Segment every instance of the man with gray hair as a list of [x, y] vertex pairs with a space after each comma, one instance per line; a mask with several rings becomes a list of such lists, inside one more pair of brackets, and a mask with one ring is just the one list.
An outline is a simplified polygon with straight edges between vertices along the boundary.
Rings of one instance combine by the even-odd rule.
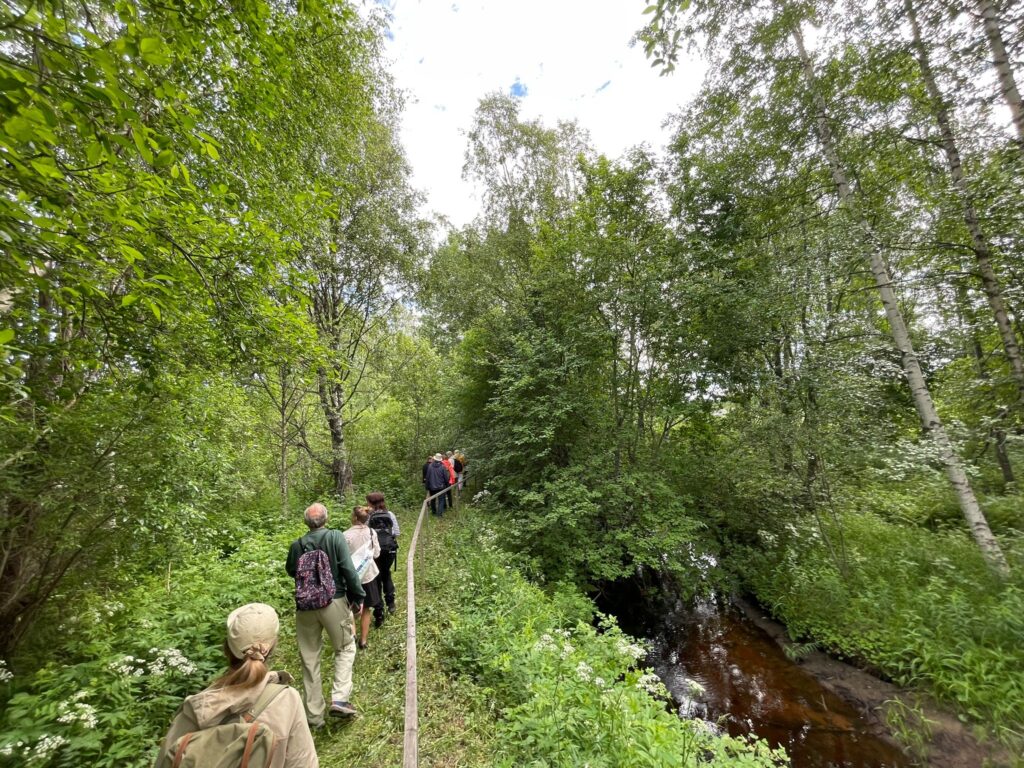
[[323, 645], [323, 633], [325, 629], [334, 651], [334, 670], [330, 716], [347, 718], [358, 713], [350, 702], [352, 687], [352, 670], [356, 653], [356, 645], [353, 633], [354, 616], [361, 612], [365, 594], [353, 564], [349, 548], [341, 531], [327, 528], [328, 513], [324, 504], [314, 503], [305, 510], [304, 518], [310, 532], [291, 543], [285, 566], [287, 573], [294, 579], [301, 570], [300, 561], [305, 554], [318, 551], [325, 553], [335, 590], [333, 599], [322, 608], [296, 610], [296, 628], [297, 642], [303, 668], [306, 716], [311, 729], [323, 727], [326, 706], [321, 681], [320, 664]]

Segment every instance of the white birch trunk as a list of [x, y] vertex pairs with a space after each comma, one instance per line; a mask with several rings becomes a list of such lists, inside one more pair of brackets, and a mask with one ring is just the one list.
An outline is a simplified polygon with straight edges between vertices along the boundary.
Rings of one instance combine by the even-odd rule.
[[982, 553], [993, 570], [1004, 576], [1009, 573], [1008, 564], [979, 505], [962, 464], [937, 413], [899, 306], [887, 265], [875, 234], [857, 210], [845, 169], [840, 160], [829, 124], [826, 104], [818, 88], [813, 64], [807, 52], [799, 24], [794, 22], [791, 31], [801, 62], [805, 81], [814, 101], [818, 136], [838, 194], [842, 203], [865, 236], [870, 268], [880, 295], [894, 343], [900, 354], [903, 369], [924, 431], [933, 441], [972, 534]]
[[995, 3], [991, 0], [977, 0], [976, 4], [981, 16], [983, 28], [990, 47], [1002, 94], [1010, 110], [1012, 120], [1016, 130], [1018, 143], [1024, 148], [1024, 109], [1004, 41]]
[[944, 151], [953, 185], [961, 202], [964, 221], [969, 232], [984, 291], [1000, 334], [1005, 354], [1017, 383], [1019, 393], [1024, 397], [1024, 365], [1017, 339], [1003, 300], [1002, 288], [991, 263], [991, 248], [981, 226], [975, 205], [964, 175], [961, 158], [953, 130], [951, 117], [944, 98], [938, 86], [923, 38], [913, 0], [904, 0], [904, 5], [913, 34], [913, 43], [921, 71], [932, 105], [933, 115], [939, 127]]

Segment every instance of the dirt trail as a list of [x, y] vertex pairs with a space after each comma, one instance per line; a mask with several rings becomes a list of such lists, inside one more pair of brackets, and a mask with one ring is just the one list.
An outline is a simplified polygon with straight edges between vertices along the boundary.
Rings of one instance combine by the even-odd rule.
[[[921, 712], [929, 723], [930, 735], [926, 738], [920, 727], [914, 730], [921, 735], [926, 764], [935, 768], [980, 768], [984, 766], [1012, 766], [1012, 756], [1003, 748], [979, 741], [957, 717], [919, 693], [906, 690], [819, 651], [812, 651], [801, 658], [798, 664], [825, 687], [858, 709], [871, 726], [873, 734], [901, 747], [886, 722], [886, 713], [890, 710], [907, 713]], [[736, 604], [748, 619], [764, 631], [783, 649], [792, 644], [784, 626], [767, 616], [757, 605], [740, 598]], [[921, 757], [920, 750], [915, 750], [917, 759]]]

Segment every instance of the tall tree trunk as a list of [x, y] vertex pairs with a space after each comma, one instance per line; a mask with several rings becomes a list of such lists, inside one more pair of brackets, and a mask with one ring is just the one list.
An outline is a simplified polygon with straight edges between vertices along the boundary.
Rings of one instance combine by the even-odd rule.
[[[980, 340], [971, 325], [965, 319], [963, 313], [968, 306], [967, 293], [962, 285], [958, 290], [958, 300], [959, 304], [958, 317], [961, 327], [966, 329], [969, 336], [971, 353], [974, 358], [979, 379], [988, 381], [989, 377], [986, 367], [984, 351]], [[1004, 486], [1015, 482], [1015, 477], [1005, 442], [1006, 438], [1005, 430], [997, 424], [990, 427], [989, 432], [989, 440], [994, 446], [995, 456], [1004, 480]], [[1010, 409], [1003, 407], [997, 415], [997, 419], [1002, 420], [1007, 416]]]
[[279, 368], [280, 384], [280, 418], [279, 427], [280, 431], [279, 484], [283, 514], [287, 515], [289, 508], [288, 468], [288, 452], [290, 425], [289, 419], [287, 381], [287, 367], [283, 365]]
[[904, 5], [913, 35], [913, 44], [928, 93], [934, 117], [939, 127], [950, 176], [961, 203], [964, 222], [969, 232], [984, 291], [1000, 334], [1005, 354], [1018, 387], [1019, 396], [1024, 397], [1024, 365], [1014, 329], [1009, 319], [1003, 298], [1003, 290], [992, 266], [990, 244], [982, 229], [972, 195], [966, 181], [947, 103], [939, 89], [923, 38], [913, 0], [904, 0]]
[[333, 481], [335, 493], [340, 500], [353, 489], [353, 475], [351, 466], [348, 461], [344, 433], [345, 423], [341, 412], [344, 402], [342, 395], [337, 391], [341, 386], [328, 381], [327, 372], [322, 369], [318, 372], [318, 390], [323, 411], [328, 425], [331, 442], [331, 458], [329, 470]]
[[983, 28], [990, 47], [1002, 94], [1010, 110], [1012, 120], [1016, 130], [1018, 143], [1024, 150], [1024, 109], [1009, 58], [995, 4], [993, 0], [977, 0], [976, 4], [981, 16]]
[[846, 171], [840, 160], [829, 122], [826, 104], [819, 90], [813, 64], [805, 46], [798, 21], [790, 29], [801, 61], [805, 82], [814, 101], [818, 136], [841, 202], [865, 236], [870, 267], [889, 323], [893, 341], [900, 354], [903, 369], [924, 431], [935, 443], [939, 456], [973, 536], [990, 567], [1002, 576], [1008, 575], [1009, 567], [978, 503], [962, 464], [937, 413], [899, 306], [887, 265], [875, 234], [859, 212], [851, 191]]

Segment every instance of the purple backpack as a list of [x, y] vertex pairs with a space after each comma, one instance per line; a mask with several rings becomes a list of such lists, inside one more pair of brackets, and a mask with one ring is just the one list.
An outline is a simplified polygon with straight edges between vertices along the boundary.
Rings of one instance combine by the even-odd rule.
[[300, 556], [297, 564], [295, 580], [295, 594], [296, 610], [301, 611], [317, 610], [325, 607], [331, 603], [336, 593], [336, 587], [331, 569], [329, 557], [324, 550], [315, 549], [304, 553]]

